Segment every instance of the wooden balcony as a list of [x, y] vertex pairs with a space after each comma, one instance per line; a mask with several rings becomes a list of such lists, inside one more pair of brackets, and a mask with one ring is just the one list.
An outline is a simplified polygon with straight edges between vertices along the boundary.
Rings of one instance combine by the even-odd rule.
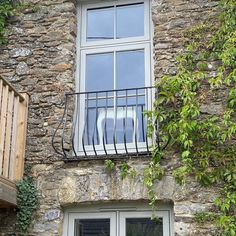
[[26, 137], [27, 119], [28, 103], [29, 96], [25, 93], [20, 93], [15, 90], [7, 81], [0, 77], [0, 208], [7, 207], [16, 206], [16, 189], [15, 182], [21, 179], [23, 175], [24, 165], [25, 149]]

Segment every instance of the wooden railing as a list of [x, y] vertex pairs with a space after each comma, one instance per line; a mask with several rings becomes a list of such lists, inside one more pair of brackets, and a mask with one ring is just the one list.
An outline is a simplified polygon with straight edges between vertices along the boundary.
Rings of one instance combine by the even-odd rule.
[[23, 177], [24, 163], [25, 152], [26, 136], [27, 118], [28, 106], [28, 102], [29, 96], [25, 93], [19, 93], [4, 79], [0, 75], [0, 177], [13, 181], [19, 180]]

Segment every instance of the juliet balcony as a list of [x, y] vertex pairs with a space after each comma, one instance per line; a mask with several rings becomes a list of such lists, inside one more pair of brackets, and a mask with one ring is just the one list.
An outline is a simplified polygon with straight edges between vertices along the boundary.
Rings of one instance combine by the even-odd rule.
[[129, 156], [149, 156], [152, 143], [152, 139], [149, 138], [147, 126], [148, 124], [147, 112], [151, 110], [153, 105], [153, 101], [155, 96], [155, 88], [151, 87], [144, 87], [142, 88], [136, 88], [88, 92], [76, 93], [69, 93], [65, 95], [65, 102], [64, 113], [53, 137], [52, 144], [56, 152], [66, 161], [81, 160], [102, 159], [125, 158]]
[[20, 93], [15, 90], [6, 80], [0, 77], [0, 208], [7, 207], [16, 206], [16, 187], [15, 182], [21, 179], [23, 175], [24, 165], [25, 150], [26, 136], [27, 118], [28, 104], [28, 95], [25, 93]]

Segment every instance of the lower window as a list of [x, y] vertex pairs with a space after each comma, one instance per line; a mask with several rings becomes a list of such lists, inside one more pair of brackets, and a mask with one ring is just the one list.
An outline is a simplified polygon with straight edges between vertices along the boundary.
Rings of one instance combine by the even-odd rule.
[[130, 210], [128, 211], [124, 209], [102, 209], [101, 211], [97, 210], [86, 212], [68, 212], [67, 223], [65, 221], [64, 236], [170, 236], [172, 235], [170, 226], [171, 218], [170, 210], [161, 210], [156, 212], [156, 219], [152, 220], [151, 217], [153, 212], [149, 210]]

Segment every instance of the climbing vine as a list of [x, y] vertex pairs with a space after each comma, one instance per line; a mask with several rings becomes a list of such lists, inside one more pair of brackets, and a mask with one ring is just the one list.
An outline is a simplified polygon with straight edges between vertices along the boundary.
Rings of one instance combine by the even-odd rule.
[[16, 223], [21, 233], [26, 234], [31, 223], [33, 218], [33, 214], [36, 209], [38, 205], [38, 196], [37, 189], [35, 185], [35, 183], [32, 177], [30, 177], [31, 172], [31, 168], [28, 166], [26, 166], [25, 171], [25, 175], [22, 180], [16, 183], [17, 191], [17, 205], [18, 209], [17, 216], [17, 221]]
[[7, 43], [8, 39], [7, 34], [8, 30], [7, 29], [10, 17], [13, 16], [15, 16], [19, 14], [26, 9], [30, 9], [35, 12], [39, 9], [31, 3], [22, 3], [21, 1], [17, 0], [0, 0], [0, 45], [5, 44]]
[[[186, 43], [186, 49], [177, 59], [177, 64], [178, 70], [175, 76], [165, 76], [157, 83], [158, 93], [158, 97], [155, 102], [155, 108], [153, 112], [148, 112], [150, 133], [156, 132], [157, 143], [153, 148], [153, 154], [149, 166], [145, 171], [145, 183], [148, 189], [151, 204], [154, 208], [157, 200], [154, 190], [154, 184], [156, 180], [160, 180], [166, 172], [161, 165], [161, 161], [170, 150], [178, 151], [179, 161], [179, 167], [172, 172], [179, 184], [184, 184], [189, 176], [193, 177], [197, 181], [206, 187], [215, 186], [220, 187], [220, 196], [214, 201], [218, 210], [209, 217], [209, 213], [203, 213], [195, 217], [199, 220], [210, 220], [215, 222], [222, 235], [227, 235], [232, 236], [236, 235], [236, 4], [235, 0], [219, 0], [219, 6], [221, 12], [219, 18], [213, 18], [188, 32]], [[216, 111], [204, 113], [201, 105], [210, 106], [209, 100], [217, 97], [221, 100], [224, 106], [220, 112]]]
[[0, 0], [0, 45], [6, 43], [7, 39], [6, 41], [7, 22], [8, 18], [13, 15], [14, 9], [14, 4], [13, 0]]

